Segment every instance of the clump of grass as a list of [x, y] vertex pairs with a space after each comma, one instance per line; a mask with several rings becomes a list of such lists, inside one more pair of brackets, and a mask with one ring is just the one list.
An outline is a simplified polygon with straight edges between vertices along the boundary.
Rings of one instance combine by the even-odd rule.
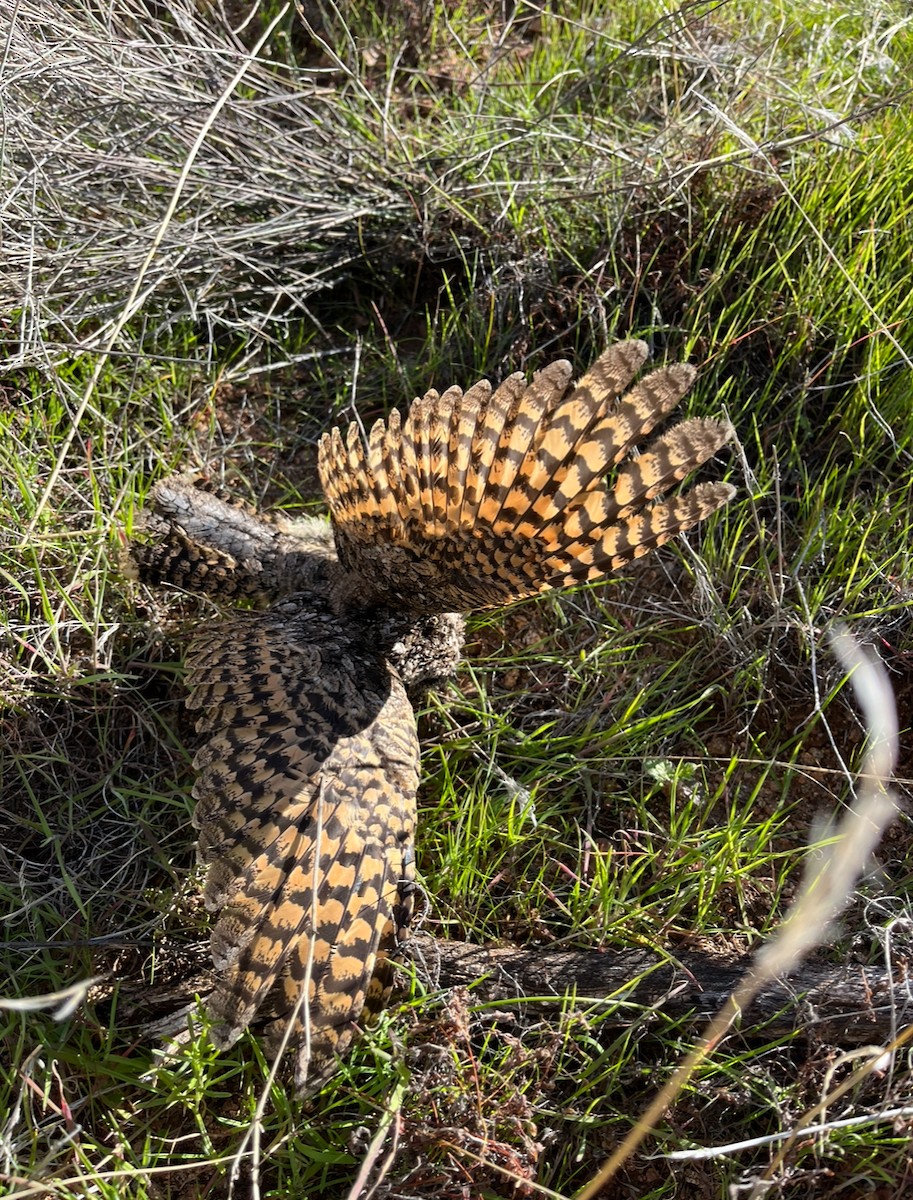
[[[825, 940], [833, 929], [833, 923], [847, 905], [886, 827], [896, 813], [896, 801], [888, 789], [897, 756], [897, 716], [892, 692], [885, 672], [874, 659], [866, 657], [850, 635], [843, 630], [834, 637], [834, 650], [843, 667], [855, 675], [856, 692], [865, 713], [869, 745], [862, 766], [857, 794], [840, 824], [833, 820], [823, 834], [823, 848], [811, 859], [804, 883], [780, 928], [756, 953], [751, 967], [708, 1028], [603, 1167], [579, 1194], [580, 1200], [592, 1200], [651, 1132], [653, 1127], [765, 983], [793, 972], [810, 950]], [[767, 1189], [759, 1183], [752, 1194], [763, 1194]], [[769, 1180], [775, 1172], [769, 1169], [764, 1176]], [[804, 1117], [799, 1126], [811, 1123]]]
[[[6, 336], [6, 363], [57, 361], [72, 348], [103, 345], [151, 248], [158, 246], [143, 288], [159, 317], [133, 330], [145, 355], [175, 352], [170, 331], [182, 319], [201, 335], [193, 355], [209, 363], [214, 338], [240, 344], [322, 323], [312, 299], [356, 279], [375, 294], [397, 288], [419, 300], [444, 263], [453, 276], [462, 260], [484, 252], [501, 330], [520, 296], [517, 258], [538, 256], [545, 271], [562, 260], [592, 271], [597, 250], [617, 274], [619, 238], [639, 282], [663, 265], [651, 222], [693, 233], [692, 195], [699, 180], [737, 203], [745, 175], [727, 168], [753, 159], [752, 146], [763, 145], [768, 163], [776, 156], [808, 156], [810, 143], [865, 105], [878, 105], [902, 87], [903, 74], [893, 50], [905, 27], [878, 8], [809, 23], [806, 5], [784, 4], [782, 12], [693, 4], [673, 14], [654, 4], [605, 9], [587, 2], [559, 15], [521, 3], [509, 18], [483, 4], [457, 5], [403, 22], [394, 11], [324, 12], [304, 27], [279, 11], [232, 28], [223, 11], [177, 0], [158, 6], [134, 0], [104, 13], [76, 4], [51, 23], [39, 5], [17, 4], [5, 53], [8, 129], [4, 160], [7, 186], [4, 305], [17, 315]], [[186, 170], [180, 205], [163, 228], [167, 203]], [[245, 57], [268, 32], [268, 39], [232, 86]], [[197, 150], [194, 143], [209, 118], [213, 129]]]

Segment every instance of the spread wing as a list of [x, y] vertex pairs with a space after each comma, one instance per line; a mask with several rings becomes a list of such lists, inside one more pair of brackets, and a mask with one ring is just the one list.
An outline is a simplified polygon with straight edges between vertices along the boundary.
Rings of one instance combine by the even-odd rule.
[[381, 660], [345, 629], [321, 600], [301, 594], [264, 613], [236, 618], [197, 635], [188, 656], [189, 707], [197, 713], [197, 729], [208, 738], [195, 759], [199, 855], [209, 868], [204, 892], [207, 908], [220, 913], [212, 934], [213, 959], [221, 977], [208, 1003], [216, 1044], [230, 1045], [255, 1016], [271, 1018], [267, 1033], [277, 1045], [285, 1039], [297, 1055], [296, 1084], [304, 1091], [320, 1085], [352, 1038], [358, 1021], [383, 1006], [393, 970], [387, 960], [409, 923], [413, 874], [413, 840], [419, 753], [412, 709], [399, 680]]
[[366, 447], [355, 424], [344, 437], [337, 428], [321, 440], [318, 466], [331, 513], [340, 561], [360, 582], [353, 606], [383, 603], [417, 613], [490, 607], [544, 590], [597, 578], [647, 553], [724, 505], [734, 493], [730, 485], [707, 482], [661, 502], [655, 499], [722, 448], [733, 432], [727, 423], [706, 419], [685, 420], [629, 458], [643, 440], [674, 409], [691, 386], [696, 372], [684, 363], [656, 370], [624, 393], [648, 354], [643, 341], [614, 344], [574, 386], [569, 362], [553, 362], [527, 383], [522, 375], [512, 375], [494, 391], [484, 380], [464, 393], [456, 387], [415, 400], [403, 421], [397, 411], [374, 425]]

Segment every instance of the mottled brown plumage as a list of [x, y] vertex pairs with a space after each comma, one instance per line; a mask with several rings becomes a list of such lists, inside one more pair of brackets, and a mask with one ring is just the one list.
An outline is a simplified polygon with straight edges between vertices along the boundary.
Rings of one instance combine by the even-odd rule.
[[247, 598], [265, 604], [293, 591], [314, 586], [319, 580], [322, 587], [327, 566], [336, 559], [331, 529], [322, 518], [305, 518], [295, 522], [259, 513], [245, 503], [228, 499], [220, 489], [214, 489], [205, 477], [190, 473], [166, 478], [156, 485], [151, 495], [153, 510], [142, 515], [144, 539], [131, 542], [129, 568], [152, 586], [163, 583], [223, 599]]
[[408, 692], [452, 674], [462, 648], [462, 620], [457, 614], [602, 576], [648, 552], [726, 503], [734, 491], [726, 484], [702, 484], [665, 500], [655, 499], [719, 450], [732, 434], [725, 422], [687, 420], [633, 453], [689, 389], [695, 372], [683, 363], [656, 370], [624, 393], [648, 353], [641, 341], [612, 346], [574, 387], [567, 362], [554, 362], [528, 382], [514, 374], [493, 391], [486, 382], [426, 395], [372, 428], [366, 446], [356, 425], [322, 438], [318, 465], [333, 524], [272, 522], [209, 491], [198, 481], [166, 480], [154, 490], [148, 540], [133, 550], [141, 578], [225, 596], [276, 602], [268, 611], [211, 623], [193, 639], [187, 658], [188, 702], [204, 740], [195, 760], [200, 857], [208, 866], [204, 899], [217, 918], [211, 942], [220, 980], [208, 1003], [216, 1042], [228, 1046], [252, 1020], [266, 1018], [273, 1043], [294, 1047], [298, 1088], [311, 1091], [324, 1079], [362, 1021], [384, 1003], [390, 986], [390, 959], [409, 925], [413, 881], [413, 845], [419, 753]]
[[196, 636], [188, 657], [189, 707], [197, 713], [197, 729], [207, 738], [194, 760], [200, 859], [209, 866], [204, 895], [208, 909], [220, 913], [212, 935], [213, 960], [222, 977], [208, 1002], [216, 1042], [231, 1045], [256, 1014], [272, 1018], [266, 1033], [280, 1044], [287, 1028], [298, 1053], [296, 1079], [300, 1088], [321, 1077], [350, 1040], [363, 1008], [378, 1008], [391, 976], [382, 964], [408, 926], [413, 878], [413, 841], [419, 753], [412, 709], [400, 678], [362, 633], [340, 621], [322, 597], [311, 591], [282, 601], [267, 613], [226, 622]]

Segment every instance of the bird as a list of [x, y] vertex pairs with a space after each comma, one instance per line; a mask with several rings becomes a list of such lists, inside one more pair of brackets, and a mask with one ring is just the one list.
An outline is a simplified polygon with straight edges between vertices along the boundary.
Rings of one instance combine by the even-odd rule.
[[488, 381], [427, 393], [375, 423], [366, 438], [357, 422], [323, 435], [318, 446], [318, 472], [330, 517], [292, 521], [260, 513], [196, 476], [169, 476], [154, 487], [144, 527], [132, 546], [133, 569], [141, 580], [261, 606], [210, 621], [193, 635], [185, 659], [187, 701], [201, 739], [194, 761], [195, 817], [206, 907], [214, 916], [210, 945], [217, 982], [206, 1003], [213, 1043], [228, 1048], [253, 1023], [274, 1055], [290, 1051], [296, 1090], [310, 1095], [325, 1083], [362, 1027], [373, 1022], [391, 994], [395, 959], [408, 934], [415, 900], [415, 834], [420, 755], [413, 700], [453, 675], [463, 654], [464, 614], [602, 578], [705, 519], [735, 495], [728, 482], [707, 482], [664, 496], [733, 438], [729, 421], [698, 417], [684, 420], [642, 445], [691, 388], [697, 372], [685, 362], [660, 367], [633, 383], [649, 355], [645, 342], [633, 339], [612, 344], [575, 384], [568, 361], [553, 361], [531, 377], [513, 373], [494, 390]]

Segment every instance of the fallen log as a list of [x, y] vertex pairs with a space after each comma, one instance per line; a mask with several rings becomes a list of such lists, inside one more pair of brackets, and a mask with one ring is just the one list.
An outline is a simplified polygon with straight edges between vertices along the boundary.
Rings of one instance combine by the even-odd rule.
[[[664, 955], [645, 949], [527, 949], [488, 947], [422, 937], [410, 941], [410, 956], [432, 968], [437, 961], [437, 982], [440, 987], [468, 986], [477, 1001], [507, 1003], [520, 1000], [554, 1006], [573, 996], [575, 1007], [613, 1006], [620, 1024], [629, 1024], [640, 1009], [649, 1008], [673, 1017], [703, 1022], [718, 1011], [751, 965], [751, 956], [728, 960], [695, 951]], [[852, 1044], [884, 1040], [913, 1017], [913, 985], [904, 972], [893, 981], [885, 968], [860, 964], [833, 964], [816, 959], [805, 962], [792, 976], [763, 987], [741, 1019], [742, 1032], [762, 1027], [765, 1035], [778, 1035], [801, 1027], [828, 1041]]]
[[[718, 1010], [751, 964], [751, 957], [728, 959], [694, 951], [663, 954], [645, 949], [579, 949], [487, 947], [421, 935], [411, 938], [405, 948], [419, 981], [430, 990], [469, 987], [472, 1002], [529, 1008], [598, 1008], [603, 1022], [630, 1025], [646, 1008], [674, 1019], [704, 1022]], [[804, 963], [792, 976], [763, 987], [739, 1023], [743, 1035], [777, 1036], [801, 1028], [824, 1041], [845, 1044], [883, 1042], [913, 1017], [913, 986], [902, 966], [893, 979], [883, 967], [852, 963], [833, 964], [815, 958]], [[170, 971], [161, 949], [156, 953], [155, 979], [138, 979], [138, 972], [118, 970], [118, 1017], [162, 1037], [186, 1027], [186, 1016], [197, 995], [205, 1000], [214, 980], [205, 964], [209, 946], [199, 942], [175, 955]], [[109, 986], [96, 990], [96, 1003], [114, 990]]]

